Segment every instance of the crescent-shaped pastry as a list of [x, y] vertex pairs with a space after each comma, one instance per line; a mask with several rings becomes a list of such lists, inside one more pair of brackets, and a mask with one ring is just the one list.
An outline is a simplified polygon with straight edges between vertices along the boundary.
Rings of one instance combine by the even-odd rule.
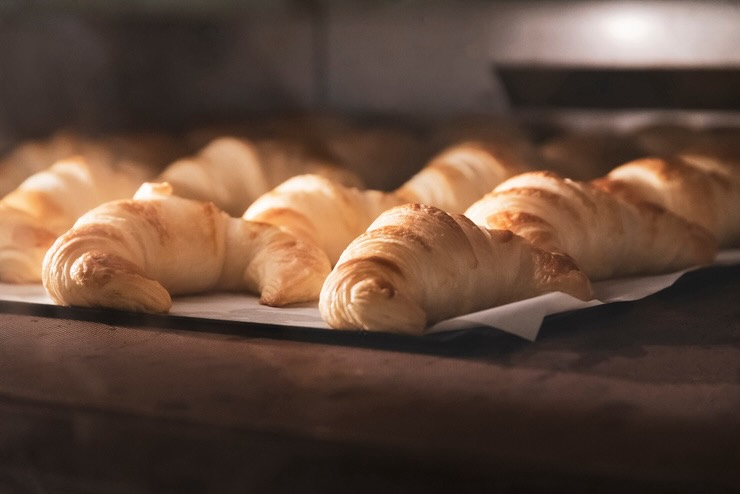
[[79, 216], [98, 205], [111, 200], [131, 197], [145, 180], [149, 178], [149, 169], [129, 163], [114, 163], [108, 159], [89, 161], [81, 157], [74, 157], [56, 163], [45, 170], [31, 176], [16, 189], [0, 200], [0, 281], [14, 283], [37, 283], [41, 281], [41, 266], [44, 255], [56, 238], [70, 228]]
[[13, 148], [0, 162], [0, 198], [15, 189], [28, 177], [47, 168], [57, 161], [70, 157], [80, 151], [81, 137], [71, 131], [60, 131], [45, 139], [37, 139], [24, 141]]
[[180, 159], [167, 167], [156, 180], [170, 183], [176, 195], [186, 198], [213, 202], [216, 206], [235, 217], [241, 216], [255, 199], [292, 176], [305, 173], [314, 173], [326, 176], [345, 184], [359, 185], [360, 181], [354, 174], [330, 163], [314, 158], [299, 144], [286, 141], [253, 141], [231, 137], [221, 137], [212, 141], [195, 156]]
[[733, 246], [740, 245], [740, 172], [740, 168], [733, 169], [731, 165], [723, 166], [721, 161], [712, 160], [710, 155], [691, 154], [672, 158], [645, 158], [622, 165], [611, 171], [604, 179], [595, 181], [596, 185], [610, 192], [655, 203], [676, 214], [707, 229], [715, 236], [720, 246]]
[[147, 312], [168, 312], [172, 295], [197, 293], [214, 290], [255, 292], [260, 294], [260, 303], [277, 306], [317, 299], [322, 283], [331, 267], [322, 251], [273, 226], [230, 217], [210, 203], [185, 199], [171, 195], [171, 186], [164, 184], [144, 184], [133, 199], [108, 202], [83, 215], [70, 230], [61, 236], [47, 252], [43, 265], [43, 284], [55, 304], [90, 307], [100, 307]]
[[506, 179], [528, 169], [528, 164], [517, 148], [509, 147], [500, 143], [488, 143], [480, 141], [458, 143], [446, 149], [436, 156], [421, 170], [401, 186], [396, 192], [400, 196], [407, 202], [415, 202], [434, 206], [451, 213], [461, 213], [475, 201]]
[[328, 152], [349, 169], [357, 173], [368, 188], [389, 191], [399, 186], [421, 167], [428, 156], [422, 140], [412, 132], [400, 126], [379, 126], [364, 126], [347, 128], [326, 134], [321, 142]]
[[384, 211], [406, 201], [394, 194], [375, 190], [364, 190], [344, 186], [327, 178], [316, 175], [299, 175], [288, 180], [271, 191], [265, 194], [252, 204], [244, 214], [243, 219], [277, 225], [300, 238], [319, 246], [328, 256], [333, 265], [338, 259], [340, 254], [353, 239], [365, 231], [375, 218]]
[[668, 272], [712, 262], [716, 251], [716, 241], [707, 230], [649, 202], [627, 200], [589, 183], [565, 179], [552, 172], [531, 172], [516, 176], [504, 182], [469, 208], [465, 214], [477, 224], [491, 228], [507, 229], [524, 237], [543, 250], [570, 255], [579, 267], [593, 280], [632, 275]]
[[150, 169], [149, 176], [153, 176], [165, 165], [181, 153], [182, 145], [179, 140], [166, 134], [141, 132], [137, 133], [119, 133], [96, 136], [95, 137], [79, 134], [69, 130], [62, 130], [52, 134], [49, 138], [25, 141], [17, 146], [0, 161], [0, 198], [16, 188], [27, 178], [34, 174], [45, 170], [56, 162], [79, 156], [91, 163], [100, 162], [120, 162], [133, 163]]
[[449, 214], [437, 208], [415, 204], [408, 204], [388, 210], [377, 218], [366, 232], [353, 241], [343, 254], [323, 286], [319, 307], [322, 316], [333, 328], [375, 330], [420, 334], [426, 327], [444, 319], [554, 291], [561, 291], [584, 300], [592, 298], [590, 282], [569, 257], [544, 251], [509, 231], [491, 230], [477, 226], [463, 215]]
[[617, 165], [638, 157], [642, 154], [636, 143], [627, 136], [615, 133], [599, 132], [570, 132], [550, 138], [540, 145], [538, 149], [546, 169], [573, 180], [590, 180], [601, 176]]
[[366, 230], [375, 218], [388, 208], [405, 203], [419, 202], [460, 213], [464, 208], [504, 179], [520, 171], [524, 167], [517, 154], [507, 151], [505, 147], [471, 142], [451, 147], [436, 158], [395, 192], [384, 192], [376, 190], [362, 190], [344, 186], [321, 177], [306, 175], [293, 178], [256, 200], [243, 215], [245, 219], [265, 222], [280, 226], [302, 238], [315, 243], [327, 252], [333, 264], [337, 261], [341, 253], [354, 238]]

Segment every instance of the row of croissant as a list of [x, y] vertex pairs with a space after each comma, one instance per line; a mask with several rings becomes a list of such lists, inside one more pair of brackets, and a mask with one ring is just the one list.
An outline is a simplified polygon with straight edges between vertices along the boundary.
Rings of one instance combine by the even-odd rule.
[[[576, 181], [538, 168], [520, 135], [491, 126], [460, 130], [448, 145], [407, 180], [391, 190], [362, 189], [359, 176], [302, 139], [255, 139], [199, 135], [207, 144], [191, 157], [173, 159], [183, 148], [161, 135], [110, 136], [93, 139], [65, 133], [15, 149], [0, 166], [1, 178], [11, 181], [21, 162], [55, 162], [29, 177], [0, 200], [0, 282], [42, 283], [55, 304], [152, 312], [168, 312], [174, 295], [228, 290], [258, 293], [263, 304], [275, 306], [318, 300], [322, 316], [331, 327], [420, 333], [431, 324], [447, 318], [558, 290], [584, 300], [592, 298], [591, 281], [631, 275], [666, 272], [712, 262], [719, 248], [740, 245], [740, 159], [735, 132], [715, 133], [692, 131], [664, 141], [673, 146], [665, 156], [636, 159], [590, 181]], [[317, 128], [314, 121], [291, 127], [299, 135], [309, 135]], [[355, 149], [371, 149], [378, 156], [384, 155], [376, 148], [359, 139]]]

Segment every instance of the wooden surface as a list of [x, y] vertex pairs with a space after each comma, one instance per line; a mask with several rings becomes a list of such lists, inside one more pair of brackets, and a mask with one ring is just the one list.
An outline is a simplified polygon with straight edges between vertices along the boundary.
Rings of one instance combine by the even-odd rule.
[[0, 492], [412, 492], [553, 492], [619, 492], [643, 490], [654, 492], [736, 492], [740, 487], [740, 267], [708, 269], [688, 275], [671, 288], [641, 301], [598, 307], [548, 319], [534, 345], [505, 334], [484, 330], [422, 338], [266, 328], [237, 324], [157, 318], [120, 313], [36, 307], [4, 302], [0, 319]]

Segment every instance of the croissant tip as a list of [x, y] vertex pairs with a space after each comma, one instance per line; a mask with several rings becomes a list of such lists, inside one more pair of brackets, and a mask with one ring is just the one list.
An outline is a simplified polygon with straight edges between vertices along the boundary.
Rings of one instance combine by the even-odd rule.
[[281, 297], [276, 294], [263, 292], [260, 296], [259, 301], [260, 304], [271, 307], [281, 307], [287, 304], [285, 300]]
[[15, 249], [0, 249], [0, 282], [14, 284], [37, 283], [41, 280], [41, 266], [44, 254], [44, 249], [36, 248], [30, 248], [21, 250]]
[[314, 289], [312, 288], [301, 287], [296, 284], [290, 290], [287, 286], [264, 287], [260, 293], [259, 302], [260, 304], [272, 307], [281, 307], [296, 303], [311, 302], [319, 300], [319, 288]]

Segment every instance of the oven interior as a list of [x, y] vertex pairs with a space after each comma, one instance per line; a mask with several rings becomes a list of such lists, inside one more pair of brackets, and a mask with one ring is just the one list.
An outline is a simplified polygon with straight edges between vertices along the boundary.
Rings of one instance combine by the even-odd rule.
[[[421, 341], [397, 336], [328, 335], [323, 332], [161, 319], [5, 303], [0, 318], [0, 417], [0, 486], [11, 492], [213, 492], [339, 490], [351, 485], [356, 492], [430, 490], [525, 492], [650, 490], [731, 492], [740, 483], [740, 425], [731, 404], [740, 405], [737, 267], [701, 271], [645, 302], [610, 306], [552, 318], [542, 339], [533, 346], [508, 335], [474, 331]], [[463, 117], [522, 126], [538, 143], [565, 132], [627, 132], [651, 124], [723, 129], [740, 126], [740, 6], [731, 1], [385, 1], [251, 1], [15, 2], [0, 4], [0, 150], [65, 127], [93, 134], [127, 130], [185, 133], [206, 126], [301, 114], [350, 116], [361, 126], [406, 129], [423, 138], [439, 123]], [[363, 170], [368, 185], [388, 189], [414, 171], [413, 166], [391, 168], [379, 163]]]

